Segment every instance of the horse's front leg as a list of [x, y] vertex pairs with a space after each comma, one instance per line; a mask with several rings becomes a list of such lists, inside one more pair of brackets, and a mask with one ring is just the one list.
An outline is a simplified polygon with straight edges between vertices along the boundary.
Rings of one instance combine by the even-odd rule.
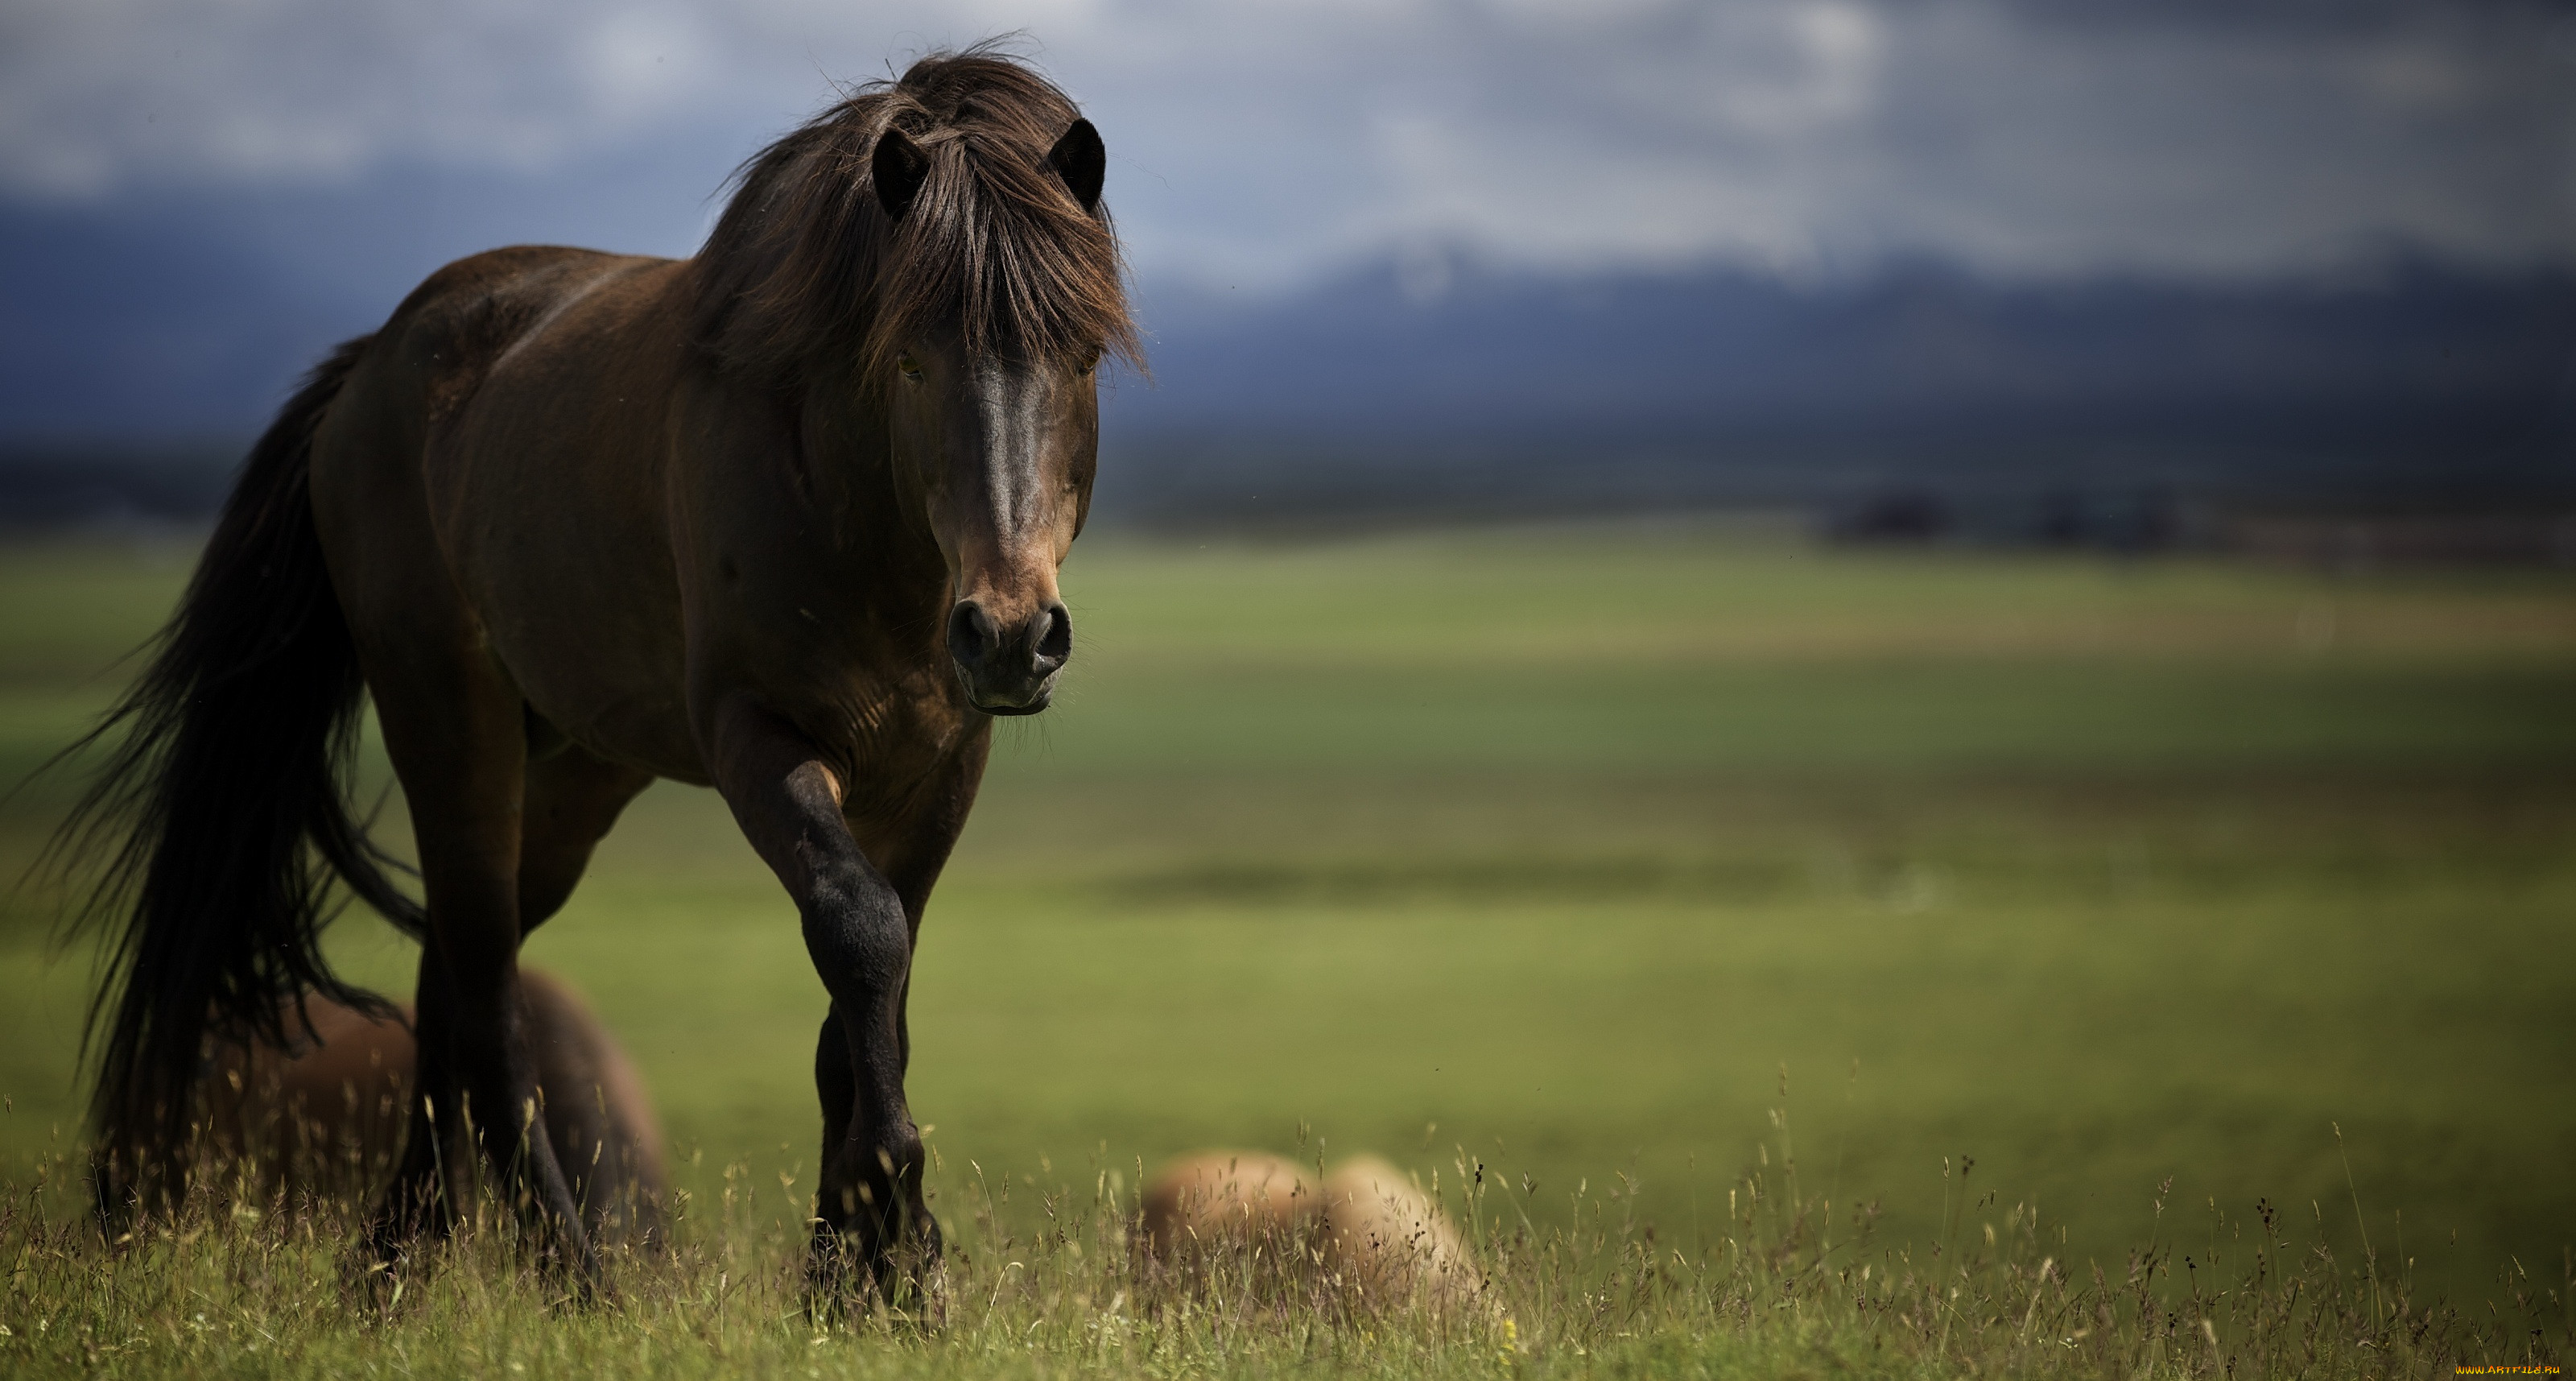
[[936, 1264], [940, 1234], [923, 1201], [923, 1145], [904, 1098], [903, 998], [911, 959], [910, 931], [903, 899], [857, 845], [840, 812], [843, 785], [815, 746], [793, 727], [742, 695], [715, 706], [709, 736], [716, 782], [756, 851], [769, 863], [798, 905], [808, 951], [833, 1004], [817, 1066], [828, 1130], [839, 1124], [818, 1181], [813, 1268], [818, 1281], [830, 1282], [843, 1259], [863, 1260], [889, 1296], [905, 1274]]

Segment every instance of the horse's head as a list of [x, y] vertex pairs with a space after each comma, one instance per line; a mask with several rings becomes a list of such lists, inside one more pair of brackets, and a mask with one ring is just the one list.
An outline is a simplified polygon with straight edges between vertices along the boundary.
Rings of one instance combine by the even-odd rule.
[[1073, 641], [1055, 577], [1087, 509], [1098, 438], [1095, 366], [1104, 356], [1139, 362], [1139, 339], [1126, 302], [1118, 246], [1101, 200], [1106, 158], [1099, 135], [1060, 91], [1023, 64], [984, 49], [922, 59], [897, 82], [872, 84], [752, 159], [701, 257], [697, 337], [728, 372], [794, 392], [822, 385], [836, 405], [854, 368], [866, 403], [850, 415], [885, 422], [885, 432], [854, 438], [865, 454], [884, 444], [917, 533], [926, 527], [947, 567], [948, 589], [940, 639], [969, 701], [990, 714], [1028, 714], [1045, 708]]
[[[911, 315], [912, 324], [874, 353], [895, 462], [911, 481], [948, 569], [951, 596], [943, 640], [961, 685], [976, 709], [999, 715], [1033, 714], [1047, 707], [1058, 674], [1074, 651], [1071, 616], [1058, 595], [1056, 574], [1086, 516], [1096, 462], [1098, 423], [1096, 369], [1105, 342], [1062, 331], [995, 331], [969, 311]], [[1076, 119], [1057, 140], [1037, 172], [1053, 183], [1044, 194], [1096, 217], [1104, 169], [1102, 142], [1088, 121]], [[921, 205], [933, 161], [898, 128], [888, 128], [872, 150], [872, 188], [888, 216], [899, 221], [939, 213]], [[958, 252], [1016, 253], [1028, 245], [956, 245]], [[1011, 290], [982, 265], [969, 265], [970, 281]], [[1014, 317], [1044, 316], [1044, 304], [1021, 303]]]
[[951, 603], [944, 641], [961, 685], [977, 709], [1003, 716], [1042, 711], [1074, 646], [1070, 615], [1058, 595], [1057, 572], [1085, 518], [1095, 467], [1097, 442], [1096, 353], [1077, 358], [973, 357], [955, 334], [933, 332], [896, 355], [890, 412], [894, 456], [914, 477], [950, 578]]

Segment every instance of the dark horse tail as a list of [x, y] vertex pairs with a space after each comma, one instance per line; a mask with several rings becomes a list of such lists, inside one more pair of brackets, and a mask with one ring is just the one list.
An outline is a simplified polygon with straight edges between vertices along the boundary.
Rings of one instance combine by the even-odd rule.
[[408, 930], [420, 930], [420, 907], [401, 892], [347, 797], [364, 689], [352, 639], [329, 579], [309, 497], [309, 455], [313, 431], [368, 342], [348, 342], [312, 372], [249, 455], [174, 618], [154, 639], [150, 666], [73, 752], [123, 733], [56, 841], [71, 857], [97, 860], [100, 882], [75, 924], [106, 933], [108, 972], [90, 1013], [93, 1042], [104, 1028], [94, 1103], [98, 1208], [111, 1221], [168, 1202], [183, 1186], [195, 1139], [196, 1095], [209, 1037], [285, 1042], [306, 993], [381, 1012], [383, 1002], [338, 980], [319, 949], [319, 934], [338, 909], [334, 880]]

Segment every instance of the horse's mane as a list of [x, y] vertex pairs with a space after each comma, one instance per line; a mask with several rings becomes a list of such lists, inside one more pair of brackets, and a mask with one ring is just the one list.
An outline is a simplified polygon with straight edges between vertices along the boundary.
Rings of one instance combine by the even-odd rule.
[[[1127, 306], [1118, 244], [1104, 207], [1087, 213], [1047, 161], [1048, 152], [1080, 115], [1072, 102], [1046, 78], [990, 45], [922, 57], [897, 80], [870, 83], [764, 149], [736, 170], [733, 195], [700, 254], [694, 335], [730, 372], [784, 382], [856, 367], [867, 380], [881, 380], [902, 341], [935, 324], [962, 326], [969, 355], [1003, 354], [1038, 359], [1100, 351], [1141, 367], [1141, 341]], [[929, 170], [906, 215], [889, 219], [874, 193], [870, 170], [875, 141], [888, 127], [901, 129], [929, 158]]]

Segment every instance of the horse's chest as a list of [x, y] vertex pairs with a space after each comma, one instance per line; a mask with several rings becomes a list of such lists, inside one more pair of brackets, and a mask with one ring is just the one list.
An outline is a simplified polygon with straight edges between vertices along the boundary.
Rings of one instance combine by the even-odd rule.
[[975, 718], [930, 687], [903, 683], [890, 686], [861, 688], [847, 697], [842, 707], [844, 758], [849, 776], [846, 796], [853, 811], [900, 811], [925, 783], [944, 774], [956, 759]]

